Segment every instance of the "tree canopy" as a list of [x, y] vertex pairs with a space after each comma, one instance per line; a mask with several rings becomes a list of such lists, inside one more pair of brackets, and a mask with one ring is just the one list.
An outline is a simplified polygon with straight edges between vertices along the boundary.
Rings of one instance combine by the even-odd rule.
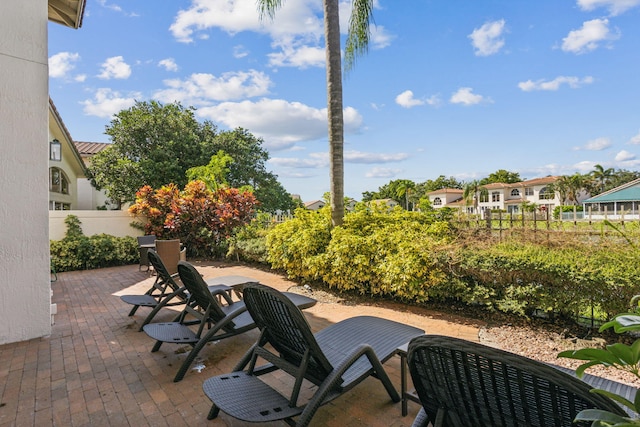
[[[182, 189], [189, 180], [186, 172], [191, 168], [193, 177], [205, 178], [202, 174], [208, 173], [206, 167], [218, 167], [220, 171], [214, 173], [215, 179], [234, 188], [249, 186], [253, 188], [263, 210], [271, 211], [291, 209], [295, 205], [290, 196], [277, 180], [277, 176], [267, 170], [265, 164], [269, 157], [268, 153], [262, 146], [263, 141], [242, 128], [220, 132], [211, 121], [199, 122], [195, 116], [195, 107], [184, 108], [180, 103], [162, 104], [156, 101], [139, 101], [129, 109], [120, 111], [106, 128], [105, 132], [112, 139], [112, 145], [92, 158], [92, 163], [88, 168], [90, 177], [97, 188], [106, 190], [109, 197], [119, 205], [134, 201], [136, 192], [145, 185], [158, 188], [172, 183]], [[224, 159], [216, 158], [221, 149], [225, 155]]]

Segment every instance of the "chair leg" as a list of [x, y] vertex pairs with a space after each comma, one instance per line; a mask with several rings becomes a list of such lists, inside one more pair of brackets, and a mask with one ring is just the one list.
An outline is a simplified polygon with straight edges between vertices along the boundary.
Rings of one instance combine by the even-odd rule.
[[130, 312], [129, 312], [128, 316], [133, 316], [136, 312], [139, 307], [138, 305], [134, 305]]
[[160, 348], [163, 343], [163, 342], [158, 340], [155, 344], [151, 351], [152, 352], [157, 352]]
[[219, 409], [215, 404], [213, 404], [208, 414], [207, 419], [210, 420], [215, 419], [218, 415], [220, 410]]

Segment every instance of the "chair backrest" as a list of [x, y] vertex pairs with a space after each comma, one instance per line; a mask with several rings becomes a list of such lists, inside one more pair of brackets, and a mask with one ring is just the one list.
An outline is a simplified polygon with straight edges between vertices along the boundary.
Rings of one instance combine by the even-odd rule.
[[145, 245], [149, 245], [153, 244], [156, 240], [156, 236], [154, 235], [146, 235], [142, 236], [138, 236], [137, 238], [138, 246]]
[[595, 408], [606, 410], [625, 417], [625, 413], [616, 403], [602, 395], [590, 393], [591, 387], [582, 381], [550, 366], [528, 358], [480, 344], [455, 338], [433, 335], [425, 335], [413, 339], [409, 344], [408, 363], [414, 385], [424, 409], [432, 422], [439, 416], [444, 416], [442, 425], [451, 426], [557, 426], [590, 425], [590, 423], [572, 424], [575, 417], [582, 409]]
[[[278, 352], [281, 359], [297, 367], [307, 363], [304, 378], [316, 384], [320, 384], [334, 368], [321, 350], [313, 334], [309, 325], [301, 311], [290, 299], [275, 289], [258, 283], [249, 283], [244, 286], [243, 293], [243, 299], [251, 315], [262, 334], [262, 340], [260, 348], [269, 343]], [[287, 366], [279, 366], [277, 359], [268, 361], [287, 371]]]
[[162, 260], [169, 274], [172, 275], [177, 272], [177, 266], [180, 259], [180, 242], [179, 238], [174, 240], [155, 240], [156, 251]]
[[157, 283], [165, 284], [170, 287], [173, 291], [177, 291], [180, 287], [174, 280], [172, 276], [168, 271], [159, 255], [153, 249], [149, 249], [147, 253], [149, 261], [153, 267], [157, 275]]
[[[218, 301], [210, 292], [207, 284], [204, 280], [201, 275], [193, 265], [185, 261], [179, 261], [177, 265], [178, 273], [183, 284], [189, 293], [189, 302], [192, 307], [197, 306], [208, 312], [209, 320], [215, 323], [225, 318], [226, 314], [222, 310]], [[235, 325], [231, 322], [229, 326], [232, 327]]]

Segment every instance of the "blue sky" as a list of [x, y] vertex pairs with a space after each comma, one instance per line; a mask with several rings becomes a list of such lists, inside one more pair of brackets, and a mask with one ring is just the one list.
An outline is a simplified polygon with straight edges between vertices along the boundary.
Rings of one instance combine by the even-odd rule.
[[[345, 195], [360, 200], [363, 191], [373, 191], [394, 179], [409, 179], [419, 183], [443, 175], [465, 181], [483, 178], [500, 168], [519, 173], [523, 179], [591, 171], [594, 165], [638, 171], [640, 159], [640, 0], [377, 0], [369, 50], [344, 79], [345, 137]], [[267, 165], [289, 192], [300, 195], [304, 201], [319, 199], [329, 188], [322, 0], [286, 0], [274, 20], [260, 20], [254, 0], [197, 0], [163, 1], [88, 0], [83, 25], [78, 31], [49, 23], [49, 92], [75, 141], [110, 142], [104, 131], [114, 113], [132, 106], [135, 100], [179, 101], [185, 106], [195, 106], [199, 120], [212, 120], [221, 130], [242, 127], [262, 138], [271, 158]], [[346, 29], [351, 3], [341, 1], [341, 28]]]

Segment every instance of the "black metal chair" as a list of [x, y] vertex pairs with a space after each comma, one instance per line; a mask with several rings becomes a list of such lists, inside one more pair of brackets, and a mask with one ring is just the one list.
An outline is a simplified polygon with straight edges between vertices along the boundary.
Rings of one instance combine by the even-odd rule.
[[[207, 284], [194, 266], [182, 260], [178, 264], [178, 273], [188, 293], [188, 298], [184, 310], [171, 322], [145, 324], [143, 329], [150, 337], [157, 340], [151, 352], [157, 352], [163, 343], [188, 344], [193, 347], [178, 370], [174, 378], [174, 382], [181, 381], [198, 354], [207, 343], [238, 335], [255, 328], [256, 324], [247, 310], [244, 301], [237, 301], [227, 300], [228, 305], [222, 305], [212, 292], [208, 289]], [[286, 297], [295, 307], [307, 308], [316, 304], [315, 300], [298, 294], [288, 293]]]
[[[204, 391], [213, 403], [208, 419], [216, 418], [220, 410], [233, 417], [247, 422], [264, 422], [284, 420], [291, 425], [307, 426], [319, 407], [345, 393], [370, 376], [379, 379], [394, 402], [400, 401], [400, 397], [381, 366], [412, 338], [423, 333], [420, 329], [381, 318], [365, 316], [354, 317], [329, 326], [314, 335], [302, 312], [279, 291], [260, 284], [249, 284], [244, 287], [244, 301], [261, 332], [259, 339], [238, 363], [232, 373], [209, 378], [203, 384]], [[290, 375], [292, 384], [291, 391], [286, 397], [258, 376], [280, 369]], [[299, 397], [303, 380], [309, 381], [318, 387], [310, 399]], [[267, 361], [265, 365], [257, 366], [258, 358]]]
[[551, 366], [528, 358], [480, 344], [455, 338], [435, 335], [424, 335], [411, 340], [408, 350], [408, 363], [414, 386], [423, 407], [414, 421], [414, 427], [431, 425], [435, 427], [446, 426], [482, 427], [487, 426], [587, 426], [591, 423], [573, 423], [576, 416], [582, 409], [595, 408], [609, 411], [622, 416], [628, 415], [613, 400], [598, 394], [590, 393], [591, 387], [583, 381]]
[[156, 235], [145, 235], [143, 236], [138, 236], [137, 239], [139, 254], [139, 270], [144, 266], [148, 269], [145, 271], [149, 271], [149, 261], [147, 256], [149, 249], [153, 249], [155, 247]]

